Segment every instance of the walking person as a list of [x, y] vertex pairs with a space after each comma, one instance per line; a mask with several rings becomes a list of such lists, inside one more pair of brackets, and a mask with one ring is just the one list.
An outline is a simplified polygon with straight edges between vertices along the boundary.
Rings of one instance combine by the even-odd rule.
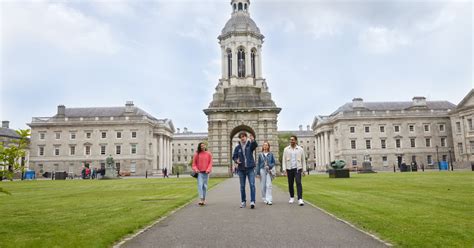
[[282, 168], [288, 179], [288, 184], [290, 196], [289, 204], [294, 203], [294, 182], [296, 181], [298, 204], [303, 207], [304, 203], [302, 196], [303, 189], [302, 188], [302, 175], [306, 170], [306, 162], [305, 153], [303, 148], [297, 144], [297, 138], [294, 134], [290, 138], [290, 145], [285, 148], [283, 153], [282, 164]]
[[205, 143], [201, 142], [197, 146], [197, 151], [193, 158], [192, 170], [198, 173], [197, 181], [198, 179], [198, 191], [200, 200], [199, 203], [200, 206], [204, 206], [206, 203], [206, 194], [207, 194], [209, 174], [211, 173], [212, 169], [212, 157], [211, 153], [207, 151]]
[[251, 196], [251, 200], [250, 205], [251, 209], [255, 209], [255, 163], [253, 153], [258, 146], [257, 142], [253, 139], [255, 138], [251, 134], [248, 141], [246, 132], [240, 132], [238, 136], [240, 140], [239, 144], [235, 147], [232, 158], [235, 163], [237, 164], [237, 168], [240, 181], [241, 204], [240, 205], [241, 209], [246, 207], [246, 189], [245, 191], [246, 178], [248, 178], [250, 188]]
[[275, 167], [275, 159], [273, 153], [270, 152], [270, 144], [265, 140], [262, 147], [262, 151], [259, 155], [258, 159], [257, 176], [260, 178], [262, 199], [264, 203], [268, 205], [272, 205], [272, 181], [275, 175], [274, 169]]

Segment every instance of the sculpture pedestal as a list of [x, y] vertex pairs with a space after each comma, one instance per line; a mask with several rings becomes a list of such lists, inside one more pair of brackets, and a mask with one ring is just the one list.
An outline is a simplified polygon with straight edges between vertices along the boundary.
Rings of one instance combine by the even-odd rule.
[[107, 167], [106, 170], [105, 174], [103, 178], [104, 179], [116, 179], [118, 178], [116, 169], [114, 168]]
[[350, 178], [350, 174], [349, 169], [340, 169], [336, 170], [334, 169], [330, 169], [329, 172], [329, 177], [332, 178]]

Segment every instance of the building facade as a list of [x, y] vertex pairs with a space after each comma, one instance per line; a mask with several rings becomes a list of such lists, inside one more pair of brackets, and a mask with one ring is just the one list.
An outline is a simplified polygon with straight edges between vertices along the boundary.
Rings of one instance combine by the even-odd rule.
[[[315, 161], [316, 157], [316, 149], [315, 151], [316, 140], [314, 134], [314, 132], [310, 129], [310, 125], [307, 125], [306, 130], [303, 129], [303, 125], [300, 125], [298, 130], [280, 131], [278, 131], [278, 134], [289, 134], [296, 135], [298, 139], [298, 145], [299, 145], [304, 148], [307, 162], [307, 167], [311, 170], [315, 169], [316, 165]], [[289, 146], [289, 142], [288, 140], [288, 144]]]
[[183, 165], [188, 166], [191, 162], [195, 153], [200, 142], [207, 142], [208, 137], [208, 133], [206, 132], [195, 133], [190, 131], [186, 128], [184, 128], [182, 133], [178, 127], [178, 132], [174, 134], [173, 139], [172, 149], [173, 159], [173, 165]]
[[[9, 121], [4, 120], [3, 122], [2, 120], [2, 125], [0, 128], [0, 144], [1, 144], [5, 147], [7, 147], [11, 145], [15, 145], [15, 141], [17, 141], [21, 139], [21, 137], [15, 130], [10, 128], [9, 125]], [[29, 150], [28, 148], [25, 152], [25, 157], [23, 157], [18, 161], [17, 162], [28, 169], [29, 161]], [[2, 166], [2, 164], [0, 164], [0, 170], [6, 170], [5, 166]]]
[[404, 162], [409, 165], [412, 161], [427, 168], [435, 167], [438, 161], [445, 161], [456, 160], [449, 153], [453, 146], [452, 132], [450, 114], [457, 106], [447, 101], [426, 101], [426, 97], [414, 97], [411, 102], [365, 102], [360, 98], [353, 99], [352, 103], [346, 103], [329, 116], [317, 116], [314, 120], [312, 127], [316, 140], [316, 162], [318, 170], [325, 171], [331, 161], [341, 159], [346, 161], [347, 167], [360, 168], [363, 162], [371, 162], [372, 167], [377, 171], [392, 170]]
[[71, 108], [67, 108], [63, 105], [58, 105], [57, 114], [51, 117], [33, 117], [32, 122], [28, 124], [31, 128], [30, 167], [38, 173], [49, 171], [65, 171], [79, 175], [83, 166], [88, 165], [92, 168], [99, 168], [105, 165], [105, 160], [110, 154], [114, 159], [116, 167], [122, 172], [129, 172], [133, 175], [160, 174], [162, 169], [166, 168], [171, 172], [172, 160], [172, 141], [174, 130], [173, 122], [168, 119], [157, 119], [136, 106], [130, 101], [123, 107]]
[[453, 134], [454, 152], [458, 168], [459, 167], [464, 167], [471, 166], [471, 163], [474, 163], [474, 123], [473, 125], [474, 117], [474, 90], [471, 90], [465, 97], [457, 106], [455, 110], [451, 114], [451, 124], [453, 128], [452, 132]]

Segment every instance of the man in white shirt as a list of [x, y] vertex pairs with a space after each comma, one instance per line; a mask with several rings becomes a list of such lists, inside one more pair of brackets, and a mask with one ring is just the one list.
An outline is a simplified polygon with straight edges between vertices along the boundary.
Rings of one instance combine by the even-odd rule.
[[284, 149], [282, 161], [282, 168], [288, 179], [288, 182], [290, 197], [289, 203], [292, 204], [294, 201], [294, 182], [296, 181], [297, 192], [298, 200], [298, 204], [303, 207], [304, 203], [302, 196], [302, 188], [301, 177], [305, 172], [307, 167], [304, 149], [301, 146], [297, 145], [297, 138], [294, 134], [290, 138], [290, 145]]

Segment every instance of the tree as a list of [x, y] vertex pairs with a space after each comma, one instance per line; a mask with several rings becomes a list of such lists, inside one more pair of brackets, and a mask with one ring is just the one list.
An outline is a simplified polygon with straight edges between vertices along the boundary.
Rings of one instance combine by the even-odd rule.
[[[0, 144], [0, 165], [4, 167], [0, 172], [0, 179], [6, 178], [12, 181], [14, 173], [19, 172], [23, 172], [25, 167], [23, 158], [26, 156], [26, 150], [29, 144], [30, 130], [28, 129], [24, 130], [20, 129], [15, 132], [21, 137], [18, 139], [12, 139], [8, 145]], [[0, 193], [4, 193], [9, 194], [8, 192], [1, 188], [0, 189]]]

